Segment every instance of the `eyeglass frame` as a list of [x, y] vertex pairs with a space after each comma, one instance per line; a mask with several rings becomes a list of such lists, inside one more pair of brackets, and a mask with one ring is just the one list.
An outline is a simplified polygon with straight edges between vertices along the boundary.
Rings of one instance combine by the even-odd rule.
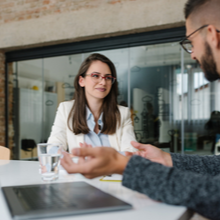
[[[193, 34], [202, 29], [209, 26], [209, 24], [205, 24], [207, 25], [204, 25], [200, 27], [193, 32], [187, 36], [182, 40], [179, 42], [179, 43], [184, 50], [188, 53], [190, 54], [193, 52], [188, 50], [187, 50], [184, 45], [184, 43], [187, 39], [188, 41], [188, 38], [192, 36]], [[220, 32], [217, 28], [216, 30], [219, 34]]]
[[[114, 84], [114, 83], [116, 79], [117, 78], [110, 75], [108, 76], [101, 76], [101, 74], [96, 72], [94, 72], [90, 74], [87, 74], [83, 77], [90, 76], [91, 76], [95, 74], [99, 75], [99, 77], [100, 83], [102, 79], [105, 79], [106, 82], [106, 78], [110, 76], [112, 78], [111, 83], [111, 85]], [[100, 81], [100, 79], [101, 79], [101, 80]]]

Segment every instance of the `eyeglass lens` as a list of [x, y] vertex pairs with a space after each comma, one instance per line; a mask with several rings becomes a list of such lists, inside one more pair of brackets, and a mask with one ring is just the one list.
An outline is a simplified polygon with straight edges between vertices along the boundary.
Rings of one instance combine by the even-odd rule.
[[108, 76], [102, 77], [101, 75], [97, 74], [91, 74], [91, 76], [93, 80], [93, 81], [98, 83], [99, 82], [103, 79], [105, 79], [106, 83], [113, 84], [115, 80], [112, 76]]
[[183, 42], [183, 46], [187, 52], [191, 53], [192, 51], [192, 45], [190, 41], [189, 40], [186, 40]]

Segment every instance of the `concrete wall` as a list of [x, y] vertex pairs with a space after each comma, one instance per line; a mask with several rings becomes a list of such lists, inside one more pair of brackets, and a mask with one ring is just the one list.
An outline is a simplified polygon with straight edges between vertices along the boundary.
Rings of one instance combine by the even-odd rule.
[[11, 0], [0, 1], [0, 49], [7, 51], [17, 49], [68, 42], [80, 41], [90, 39], [121, 35], [125, 34], [142, 32], [180, 26], [184, 25], [183, 7], [186, 0], [97, 0]]

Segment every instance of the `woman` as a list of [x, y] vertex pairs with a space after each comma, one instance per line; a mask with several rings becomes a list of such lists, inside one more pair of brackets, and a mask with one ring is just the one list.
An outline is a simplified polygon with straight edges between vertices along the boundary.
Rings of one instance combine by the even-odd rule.
[[125, 152], [126, 151], [131, 152], [136, 151], [130, 143], [132, 140], [136, 141], [131, 120], [129, 108], [117, 105], [117, 100], [118, 88], [116, 78], [116, 70], [113, 63], [106, 57], [97, 53], [95, 53], [86, 58], [82, 64], [76, 77], [74, 83], [75, 92], [73, 100], [61, 103], [58, 108], [51, 134], [48, 140], [48, 143], [56, 143], [58, 142], [65, 146], [65, 149], [71, 152], [72, 148], [79, 147], [81, 143], [86, 143], [93, 146], [101, 146], [112, 147], [119, 151]]

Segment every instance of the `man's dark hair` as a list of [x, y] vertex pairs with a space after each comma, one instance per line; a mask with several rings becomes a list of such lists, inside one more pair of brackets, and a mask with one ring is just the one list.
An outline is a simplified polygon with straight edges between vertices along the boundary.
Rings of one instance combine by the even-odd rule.
[[185, 19], [187, 19], [191, 13], [197, 9], [204, 4], [211, 1], [212, 0], [188, 0], [185, 5], [184, 11]]

